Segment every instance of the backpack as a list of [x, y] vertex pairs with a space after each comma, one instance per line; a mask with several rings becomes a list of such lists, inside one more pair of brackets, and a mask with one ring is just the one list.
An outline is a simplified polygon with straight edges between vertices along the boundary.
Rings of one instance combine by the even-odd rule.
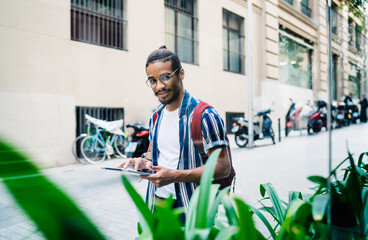
[[[191, 126], [191, 131], [192, 139], [195, 145], [203, 160], [206, 161], [208, 157], [205, 152], [202, 140], [203, 137], [201, 119], [203, 111], [207, 108], [212, 108], [210, 105], [204, 102], [199, 102], [195, 108], [193, 114]], [[230, 172], [228, 176], [224, 178], [214, 180], [213, 183], [216, 184], [220, 184], [220, 189], [223, 189], [233, 184], [232, 190], [234, 191], [235, 182], [235, 178], [236, 174], [232, 164], [232, 160], [229, 140], [227, 135], [225, 131], [225, 133], [227, 144], [227, 148], [229, 156], [230, 164]], [[157, 117], [157, 111], [153, 118], [153, 125], [155, 124]]]

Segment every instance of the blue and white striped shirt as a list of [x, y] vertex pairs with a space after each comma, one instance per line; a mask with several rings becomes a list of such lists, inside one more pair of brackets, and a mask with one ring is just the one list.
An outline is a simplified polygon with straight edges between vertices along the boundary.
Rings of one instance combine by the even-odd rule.
[[[205, 163], [197, 150], [191, 136], [191, 123], [194, 109], [200, 100], [192, 96], [191, 96], [186, 90], [179, 110], [179, 128], [180, 154], [177, 169], [181, 170], [188, 169], [193, 169], [201, 166]], [[209, 149], [218, 146], [226, 146], [227, 144], [225, 130], [223, 121], [217, 112], [212, 108], [207, 108], [202, 115], [202, 122], [203, 144], [205, 152], [207, 153]], [[159, 152], [157, 141], [161, 120], [161, 113], [165, 106], [161, 104], [155, 112], [157, 112], [157, 118], [153, 126], [153, 119], [155, 114], [153, 114], [149, 122], [150, 132], [149, 138], [152, 145], [152, 157], [153, 165], [157, 167]], [[184, 207], [186, 213], [189, 203], [189, 201], [199, 183], [187, 182], [181, 182], [179, 183], [175, 183], [176, 196], [178, 207]], [[153, 205], [156, 187], [152, 182], [149, 182], [147, 192], [146, 201], [149, 207], [153, 210]]]

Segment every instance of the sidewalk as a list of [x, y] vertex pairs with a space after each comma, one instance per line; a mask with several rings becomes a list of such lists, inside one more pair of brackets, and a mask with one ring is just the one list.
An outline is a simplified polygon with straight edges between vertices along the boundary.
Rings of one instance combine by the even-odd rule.
[[[315, 175], [326, 176], [328, 171], [327, 167], [328, 145], [328, 135], [325, 131], [308, 137], [305, 131], [302, 136], [297, 132], [292, 132], [288, 138], [284, 138], [280, 144], [277, 139], [275, 146], [270, 139], [256, 141], [254, 149], [238, 148], [235, 143], [233, 135], [230, 135], [230, 142], [232, 149], [233, 163], [237, 173], [236, 195], [252, 205], [260, 198], [259, 185], [270, 181], [279, 193], [280, 198], [286, 201], [288, 192], [294, 190], [305, 192], [314, 185], [306, 179], [309, 175]], [[101, 170], [102, 166], [116, 167], [122, 159], [112, 159], [97, 165], [77, 164], [49, 169], [43, 171], [48, 177], [65, 191], [90, 218], [96, 225], [107, 239], [117, 240], [122, 239], [135, 239], [138, 235], [136, 229], [138, 219], [135, 206], [122, 185], [120, 172]], [[27, 239], [36, 240], [45, 239], [38, 233], [34, 233], [35, 227], [24, 215], [10, 197], [1, 183], [0, 185], [0, 239], [11, 240], [24, 239], [30, 235]], [[349, 140], [349, 148], [351, 152], [358, 154], [364, 151], [368, 151], [368, 124], [362, 125], [357, 124], [346, 128], [333, 130], [333, 160], [334, 166], [346, 157], [346, 141]], [[145, 180], [138, 183], [139, 178], [132, 176], [131, 181], [139, 193], [144, 197], [147, 184]]]

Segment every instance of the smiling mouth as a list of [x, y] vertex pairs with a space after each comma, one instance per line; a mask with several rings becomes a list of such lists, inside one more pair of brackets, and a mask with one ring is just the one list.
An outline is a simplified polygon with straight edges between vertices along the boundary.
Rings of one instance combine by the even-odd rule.
[[166, 94], [170, 91], [168, 90], [161, 90], [155, 93], [156, 96], [163, 96], [168, 95]]

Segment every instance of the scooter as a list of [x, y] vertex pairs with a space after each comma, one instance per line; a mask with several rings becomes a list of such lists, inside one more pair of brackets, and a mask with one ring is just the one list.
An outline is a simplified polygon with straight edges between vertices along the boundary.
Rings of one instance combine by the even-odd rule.
[[[254, 141], [259, 140], [265, 138], [271, 138], [274, 145], [275, 143], [275, 139], [274, 141], [275, 135], [272, 126], [272, 121], [268, 116], [268, 114], [272, 111], [269, 109], [267, 110], [258, 112], [255, 116], [259, 116], [263, 118], [263, 122], [262, 129], [263, 138], [260, 138], [260, 125], [258, 121], [254, 121], [253, 132], [253, 139]], [[235, 122], [233, 123], [231, 132], [235, 134], [235, 143], [240, 147], [244, 147], [248, 144], [249, 140], [248, 131], [248, 121], [241, 117], [239, 118], [235, 118]]]
[[307, 129], [307, 124], [310, 111], [311, 112], [312, 108], [307, 104], [303, 106], [299, 107], [296, 107], [296, 105], [294, 101], [290, 98], [291, 104], [288, 111], [286, 115], [285, 124], [285, 136], [287, 137], [291, 130], [298, 130]]
[[343, 127], [344, 126], [348, 126], [350, 125], [351, 113], [350, 114], [344, 102], [339, 102], [336, 109], [336, 127], [339, 128]]
[[317, 110], [312, 113], [311, 113], [309, 117], [308, 122], [307, 128], [308, 134], [311, 134], [311, 130], [313, 130], [314, 133], [316, 133], [320, 132], [323, 127], [327, 129], [327, 115], [326, 110], [327, 104], [325, 101], [321, 100], [317, 100], [316, 104]]
[[127, 146], [125, 151], [125, 155], [129, 158], [141, 157], [143, 153], [146, 153], [149, 145], [149, 128], [140, 123], [137, 123], [132, 125], [129, 124], [125, 127], [129, 128], [133, 128], [133, 132], [132, 132], [130, 137], [131, 139]]

